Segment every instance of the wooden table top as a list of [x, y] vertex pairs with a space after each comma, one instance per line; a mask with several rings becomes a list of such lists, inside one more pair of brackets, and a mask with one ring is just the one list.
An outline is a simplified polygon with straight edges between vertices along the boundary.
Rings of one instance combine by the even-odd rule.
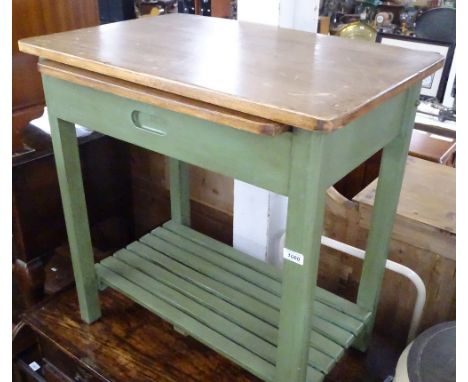
[[238, 21], [182, 14], [173, 14], [160, 17], [149, 17], [56, 34], [25, 39], [19, 42], [20, 50], [47, 59], [141, 85], [308, 130], [334, 130], [372, 109], [389, 98], [421, 80], [442, 66], [444, 58], [436, 53], [420, 52], [394, 47]]
[[[408, 157], [397, 213], [399, 216], [434, 227], [451, 234], [456, 234], [456, 170], [454, 168], [413, 157]], [[357, 195], [353, 200], [366, 206], [373, 206], [378, 179], [376, 179]]]

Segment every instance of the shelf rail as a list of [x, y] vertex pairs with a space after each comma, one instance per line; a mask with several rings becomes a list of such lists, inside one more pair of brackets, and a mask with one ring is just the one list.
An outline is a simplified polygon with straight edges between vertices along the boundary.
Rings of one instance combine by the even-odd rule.
[[[408, 267], [391, 260], [387, 260], [385, 268], [401, 275], [411, 281], [415, 288], [417, 293], [416, 300], [414, 306], [409, 330], [407, 340], [407, 344], [414, 340], [418, 331], [420, 324], [426, 300], [426, 287], [419, 275]], [[361, 249], [339, 241], [322, 235], [321, 240], [321, 244], [328, 247], [357, 258], [364, 260], [365, 256], [365, 251]], [[284, 232], [280, 241], [280, 248], [284, 248]]]
[[[411, 322], [407, 340], [408, 343], [414, 340], [420, 324], [426, 300], [426, 289], [424, 283], [418, 274], [408, 267], [393, 261], [387, 259], [386, 264], [386, 268], [405, 277], [410, 280], [415, 287], [417, 292], [417, 296], [413, 310]], [[322, 245], [326, 246], [363, 260], [365, 256], [365, 251], [355, 247], [330, 238], [322, 235], [321, 241]]]

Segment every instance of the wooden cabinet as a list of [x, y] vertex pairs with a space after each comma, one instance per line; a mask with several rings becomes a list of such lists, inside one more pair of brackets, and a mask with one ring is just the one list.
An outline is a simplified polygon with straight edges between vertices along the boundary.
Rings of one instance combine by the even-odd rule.
[[97, 0], [62, 0], [58, 1], [50, 0], [14, 0], [12, 4], [12, 66], [13, 94], [12, 98], [13, 124], [13, 152], [21, 151], [22, 147], [21, 131], [31, 120], [42, 115], [44, 102], [41, 79], [36, 67], [37, 57], [19, 52], [18, 45], [18, 40], [27, 37], [47, 34], [98, 25], [99, 19], [97, 4]]
[[[19, 290], [27, 306], [40, 300], [44, 294], [45, 263], [56, 248], [66, 243], [66, 233], [56, 169], [49, 136], [30, 125], [24, 129], [24, 141], [37, 151], [13, 158], [12, 178], [13, 204], [13, 254], [15, 275]], [[87, 202], [91, 221], [95, 227], [95, 245], [102, 250], [109, 245], [119, 247], [129, 239], [131, 232], [130, 226], [119, 222], [131, 222], [130, 209], [130, 190], [127, 145], [107, 137], [93, 134], [79, 139], [79, 148], [87, 193]], [[113, 233], [122, 226], [126, 235]], [[120, 236], [124, 241], [115, 239]]]

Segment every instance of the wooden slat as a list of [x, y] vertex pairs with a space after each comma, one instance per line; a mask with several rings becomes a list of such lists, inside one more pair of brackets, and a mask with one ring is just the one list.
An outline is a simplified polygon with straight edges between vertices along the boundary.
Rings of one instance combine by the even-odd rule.
[[[134, 242], [126, 248], [131, 251], [175, 273], [199, 286], [204, 289], [226, 300], [268, 323], [274, 326], [277, 325], [277, 318], [278, 312], [273, 308], [222, 283], [196, 271], [150, 247], [139, 242]], [[333, 357], [343, 352], [343, 347], [316, 331], [312, 330], [311, 335], [311, 346], [316, 346], [325, 353]]]
[[[109, 257], [95, 267], [103, 282], [131, 298], [175, 325], [180, 327], [193, 337], [210, 346], [220, 353], [235, 361], [254, 374], [267, 381], [272, 381], [271, 370], [273, 366], [263, 358], [274, 359], [276, 353], [274, 347], [269, 345], [265, 342], [200, 305], [195, 303], [181, 294], [165, 286], [154, 279], [116, 259]], [[323, 380], [324, 374], [309, 366], [307, 372], [307, 382], [319, 382]], [[254, 361], [252, 365], [244, 364], [246, 355]], [[255, 352], [260, 352], [262, 357], [255, 356]], [[205, 320], [204, 324], [198, 320]]]
[[258, 272], [266, 275], [277, 280], [281, 280], [281, 272], [273, 266], [267, 263], [261, 261], [251, 256], [246, 255], [230, 246], [185, 226], [178, 224], [171, 220], [162, 225], [164, 228], [192, 241], [211, 249], [227, 257], [239, 262]]
[[358, 306], [358, 305], [352, 302], [334, 294], [322, 288], [318, 288], [318, 291], [316, 299], [324, 304], [329, 306], [354, 318], [365, 323], [366, 323], [372, 313], [366, 311]]
[[192, 268], [237, 290], [250, 296], [255, 299], [275, 308], [279, 302], [279, 298], [272, 294], [239, 277], [237, 277], [231, 273], [197, 256], [192, 256], [186, 251], [181, 249], [174, 244], [163, 240], [153, 235], [149, 234], [144, 236], [139, 241], [153, 248], [158, 250], [180, 262], [184, 263]]
[[275, 347], [241, 327], [226, 319], [174, 289], [168, 286], [119, 260], [113, 257], [109, 257], [100, 264], [118, 273], [133, 283], [157, 296], [175, 307], [179, 310], [195, 318], [202, 323], [228, 338], [232, 341], [251, 351], [267, 361], [274, 364], [275, 360]]
[[[266, 376], [277, 362], [279, 307], [281, 303], [281, 278], [274, 268], [220, 243], [173, 222], [169, 223], [144, 236], [95, 266], [101, 282], [122, 292], [190, 335], [225, 355], [261, 378], [271, 382], [273, 376]], [[312, 319], [308, 355], [307, 382], [320, 382], [362, 331], [369, 313], [365, 314], [355, 304], [322, 290], [315, 302], [314, 315]], [[255, 362], [250, 366], [243, 363], [250, 352]]]
[[178, 112], [256, 134], [274, 136], [289, 130], [289, 126], [283, 124], [203, 102], [198, 101], [162, 91], [125, 81], [48, 60], [42, 60], [39, 64], [39, 70], [45, 75], [61, 79], [69, 82], [134, 100], [173, 111]]
[[[267, 319], [276, 325], [279, 319], [279, 313], [280, 297], [268, 292], [245, 280], [206, 261], [200, 257], [192, 256], [186, 251], [182, 250], [175, 245], [164, 241], [153, 235], [149, 234], [142, 237], [140, 241], [149, 246], [160, 251], [178, 261], [187, 265], [201, 273], [245, 294], [275, 309], [275, 314]], [[316, 315], [313, 319], [313, 325], [314, 329], [341, 345], [345, 347], [349, 345], [353, 338], [353, 334], [339, 326], [330, 326], [327, 321]], [[233, 300], [232, 303], [237, 303]]]
[[277, 295], [280, 295], [281, 291], [281, 285], [271, 278], [261, 273], [230, 258], [227, 258], [214, 251], [209, 248], [201, 246], [191, 241], [163, 228], [158, 228], [152, 232], [153, 235], [158, 237], [167, 242], [172, 243], [182, 249], [192, 252], [198, 256], [222, 268], [243, 278], [248, 281], [253, 282], [259, 287]]
[[[169, 287], [182, 293], [188, 297], [214, 311], [218, 314], [231, 321], [272, 344], [276, 346], [278, 333], [276, 328], [255, 317], [227, 302], [221, 298], [206, 291], [195, 284], [188, 282], [178, 275], [160, 267], [142, 257], [135, 256], [139, 254], [130, 252], [127, 250], [121, 250], [114, 255], [114, 258], [124, 262], [130, 266], [156, 279]], [[326, 373], [332, 368], [335, 363], [335, 359], [322, 352], [311, 347], [309, 357], [309, 365], [325, 373]]]
[[[216, 252], [221, 255], [238, 262], [262, 274], [264, 274], [278, 281], [281, 281], [281, 272], [273, 266], [243, 253], [227, 245], [198, 232], [188, 227], [176, 223], [172, 221], [167, 221], [163, 227], [179, 235]], [[316, 299], [324, 304], [332, 307], [360, 321], [365, 322], [369, 317], [369, 313], [359, 307], [355, 304], [318, 287]]]
[[314, 330], [311, 330], [310, 338], [310, 342], [311, 346], [314, 346], [318, 348], [323, 352], [328, 355], [340, 359], [344, 353], [345, 348], [329, 338], [322, 334]]
[[188, 334], [201, 342], [205, 343], [209, 342], [209, 346], [221, 354], [232, 360], [235, 355], [235, 362], [259, 377], [271, 381], [274, 374], [274, 366], [240, 346], [234, 343], [223, 336], [202, 324], [195, 319], [185, 314], [159, 298], [116, 273], [97, 263], [96, 269], [101, 280], [109, 286], [125, 295], [169, 322], [176, 322], [184, 327]]
[[[279, 298], [281, 297], [281, 283], [274, 280], [230, 259], [228, 259], [209, 249], [198, 245], [173, 233], [162, 228], [159, 228], [153, 231], [154, 235], [168, 242], [170, 242], [182, 249], [198, 256], [250, 282], [257, 286], [270, 292]], [[325, 320], [333, 322], [356, 335], [361, 330], [363, 323], [356, 319], [319, 302], [316, 302], [316, 315], [325, 319]]]
[[236, 306], [240, 306], [246, 311], [268, 323], [274, 325], [275, 321], [271, 318], [276, 315], [276, 310], [272, 307], [235, 289], [229, 287], [217, 280], [203, 274], [184, 264], [179, 262], [171, 257], [140, 242], [135, 242], [128, 246], [127, 249], [140, 255], [151, 261], [156, 263], [181, 275], [185, 278], [214, 294], [225, 299]]
[[211, 293], [190, 280], [180, 276], [177, 269], [170, 268], [166, 269], [156, 262], [150, 261], [144, 252], [140, 254], [138, 250], [133, 252], [123, 249], [114, 254], [114, 257], [151, 276], [181, 292], [191, 297], [213, 309], [218, 313], [226, 315], [239, 324], [244, 323], [243, 327], [250, 327], [254, 333], [265, 339], [269, 339], [274, 344], [274, 339], [277, 334], [275, 327], [245, 311], [240, 309], [223, 299], [218, 295]]

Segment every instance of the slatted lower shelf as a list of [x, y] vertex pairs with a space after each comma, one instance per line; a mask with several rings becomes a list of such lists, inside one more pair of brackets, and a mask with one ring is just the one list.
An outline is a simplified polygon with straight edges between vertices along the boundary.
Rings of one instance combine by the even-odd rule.
[[[186, 227], [171, 221], [99, 263], [96, 267], [100, 282], [121, 292], [194, 338], [234, 361], [263, 380], [273, 381], [274, 377], [281, 289], [281, 273], [273, 267], [244, 254], [226, 245]], [[371, 315], [354, 304], [318, 287], [316, 295], [311, 331], [307, 378], [307, 382], [319, 382], [328, 373], [361, 331]]]

